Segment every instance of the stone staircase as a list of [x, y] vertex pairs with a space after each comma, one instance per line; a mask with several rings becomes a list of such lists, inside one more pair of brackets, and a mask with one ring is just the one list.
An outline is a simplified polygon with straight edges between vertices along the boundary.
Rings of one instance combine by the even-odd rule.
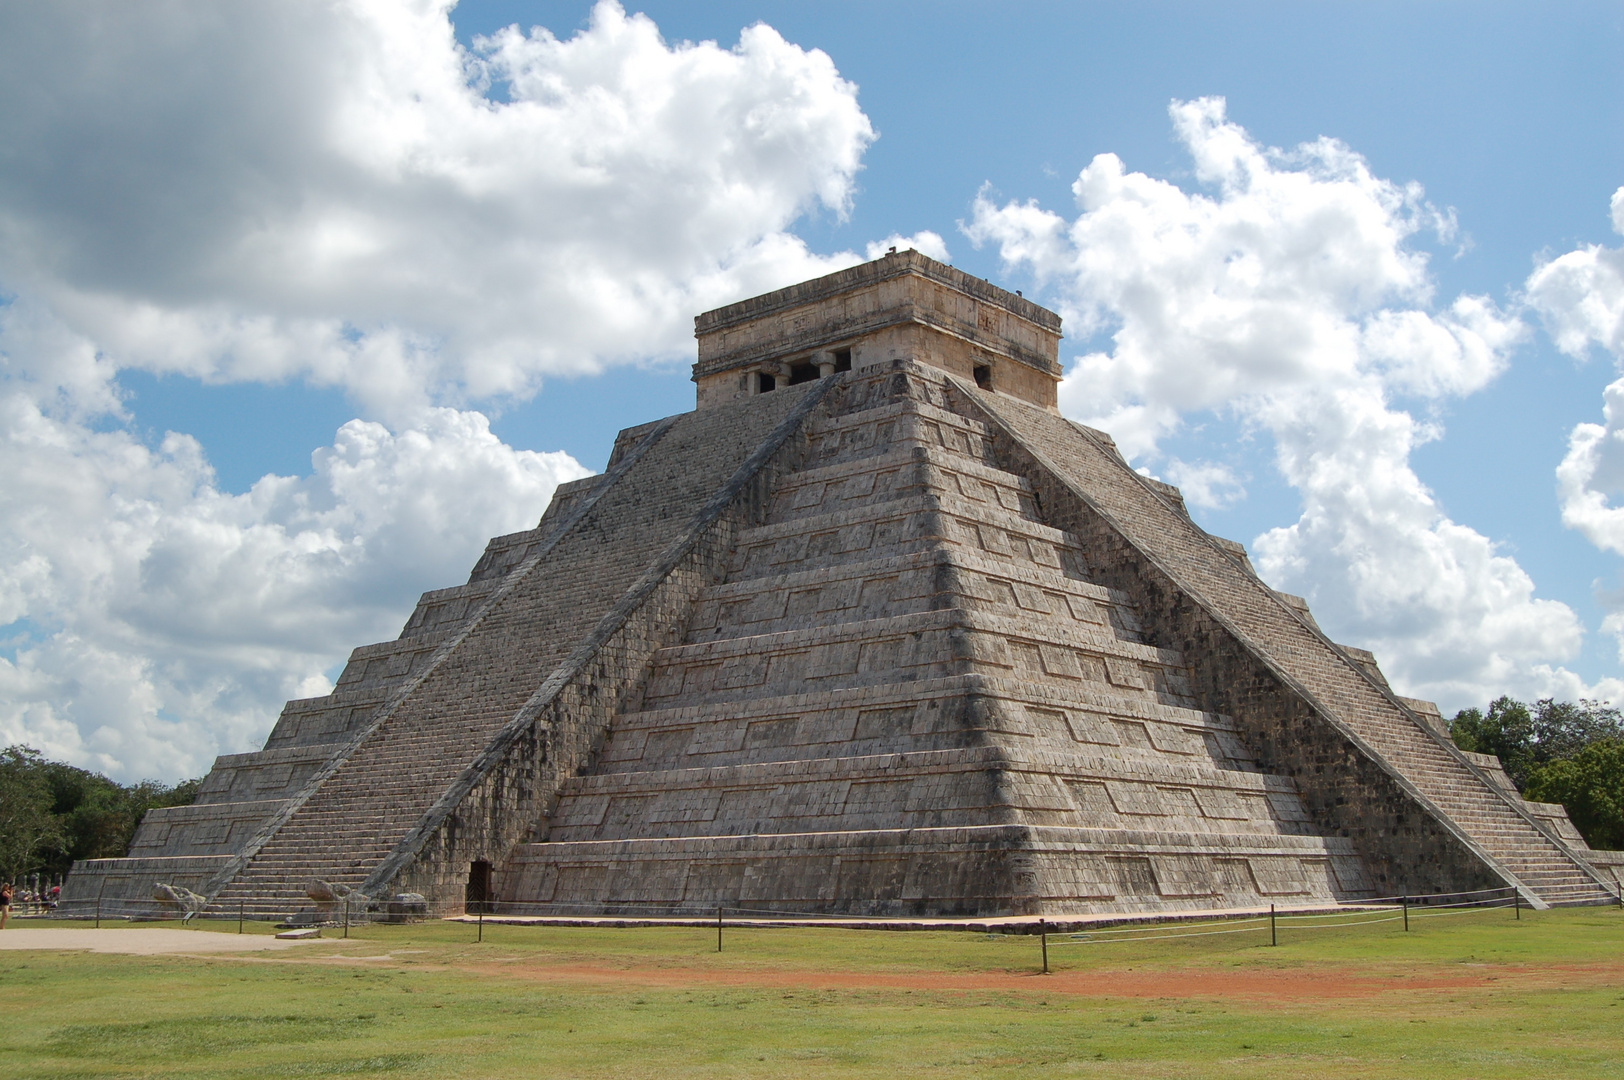
[[[553, 910], [708, 909], [719, 903], [881, 914], [1201, 908], [1368, 898], [1433, 860], [1439, 832], [1470, 849], [1471, 870], [1439, 868], [1430, 881], [1462, 880], [1491, 865], [1543, 903], [1596, 902], [1608, 896], [1556, 809], [1524, 804], [1390, 692], [1370, 655], [1328, 642], [1301, 601], [1264, 587], [1238, 545], [1201, 533], [1173, 489], [1133, 475], [1101, 435], [907, 364], [848, 376], [806, 420], [796, 463], [761, 489], [761, 516], [725, 538], [716, 579], [667, 613], [677, 634], [622, 677], [626, 696], [587, 768], [565, 776], [533, 842], [493, 851], [500, 896]], [[127, 860], [97, 860], [74, 871], [81, 889], [149, 898], [153, 879], [214, 890], [216, 903], [302, 907], [311, 878], [358, 887], [400, 853], [556, 670], [796, 402], [793, 392], [622, 433], [609, 475], [562, 487], [538, 528], [493, 539], [465, 585], [425, 593], [398, 640], [356, 649], [332, 695], [289, 703], [262, 752], [221, 757], [196, 806], [150, 813]], [[1187, 596], [1316, 710], [1312, 735], [1374, 761], [1403, 809], [1374, 840], [1335, 815], [1348, 790], [1308, 767], [1285, 751], [1309, 730], [1259, 704], [1249, 684], [1158, 604]], [[1171, 585], [1148, 590], [1125, 545], [1150, 554]], [[1075, 495], [1111, 520], [1104, 532], [1065, 507]]]
[[1258, 904], [1270, 897], [1322, 902], [1371, 892], [1353, 847], [1314, 829], [1290, 779], [1260, 773], [1231, 721], [1196, 709], [1180, 654], [1143, 645], [1128, 599], [1089, 581], [1088, 557], [1075, 538], [1044, 523], [1027, 482], [991, 464], [987, 424], [946, 409], [939, 384], [913, 371], [849, 377], [841, 405], [809, 421], [806, 461], [775, 485], [765, 522], [739, 535], [726, 580], [701, 592], [683, 640], [658, 651], [640, 701], [617, 717], [593, 770], [566, 783], [543, 842], [523, 846], [501, 876], [504, 899], [568, 911], [754, 904], [784, 910], [992, 912]]
[[1354, 728], [1384, 755], [1404, 762], [1405, 776], [1489, 854], [1541, 898], [1551, 903], [1606, 902], [1606, 890], [1559, 844], [1515, 810], [1506, 796], [1481, 780], [1425, 732], [1404, 726], [1403, 720], [1377, 724], [1362, 716]]
[[1331, 642], [1289, 602], [1268, 588], [1223, 543], [1201, 531], [1177, 504], [1126, 465], [1107, 437], [1020, 402], [986, 394], [960, 382], [955, 387], [1017, 447], [1024, 458], [1049, 471], [1248, 646], [1306, 694], [1412, 788], [1439, 818], [1448, 822], [1533, 895], [1548, 903], [1604, 903], [1610, 893], [1592, 868], [1489, 780], [1442, 736], [1399, 702], [1379, 677]]
[[1060, 319], [1025, 299], [909, 251], [704, 313], [696, 320], [698, 411], [621, 431], [605, 475], [561, 486], [537, 528], [493, 539], [465, 584], [425, 593], [398, 639], [356, 649], [331, 695], [289, 702], [261, 752], [220, 757], [196, 805], [150, 812], [128, 858], [80, 862], [64, 897], [151, 903], [156, 881], [197, 890], [224, 907], [302, 908], [312, 878], [373, 892], [420, 891], [438, 905], [494, 895], [544, 911], [702, 909], [730, 903], [799, 911], [941, 915], [1246, 907], [1518, 886], [1534, 904], [1598, 902], [1624, 863], [1584, 847], [1559, 807], [1523, 802], [1493, 766], [1454, 749], [1431, 706], [1395, 697], [1370, 654], [1332, 644], [1301, 601], [1260, 582], [1241, 545], [1202, 532], [1173, 488], [1133, 473], [1108, 439], [1055, 413]]
[[[356, 889], [393, 852], [621, 595], [626, 592], [694, 513], [773, 427], [790, 403], [788, 394], [778, 408], [728, 409], [676, 418], [620, 476], [614, 468], [579, 501], [587, 516], [516, 536], [514, 544], [494, 545], [475, 570], [470, 586], [427, 595], [407, 628], [407, 636], [449, 625], [460, 627], [340, 755], [329, 773], [314, 783], [219, 875], [213, 895], [217, 903], [302, 903], [308, 882], [317, 878]], [[576, 491], [561, 506], [567, 517]]]

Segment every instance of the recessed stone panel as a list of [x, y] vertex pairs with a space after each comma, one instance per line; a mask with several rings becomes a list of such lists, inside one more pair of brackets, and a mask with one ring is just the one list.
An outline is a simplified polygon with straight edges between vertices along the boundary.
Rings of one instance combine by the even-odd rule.
[[[356, 884], [398, 844], [422, 843], [400, 871], [440, 896], [459, 896], [472, 860], [497, 862], [504, 898], [590, 908], [744, 903], [766, 909], [964, 913], [1167, 910], [1252, 905], [1272, 896], [1319, 903], [1373, 893], [1377, 880], [1349, 828], [1327, 829], [1335, 804], [1313, 770], [1269, 774], [1311, 744], [1325, 775], [1405, 767], [1352, 753], [1282, 684], [1223, 682], [1251, 664], [1243, 650], [1214, 668], [1207, 608], [1122, 538], [1169, 501], [1117, 462], [1096, 466], [1139, 495], [1114, 503], [1121, 525], [1100, 524], [1065, 471], [1102, 438], [1056, 420], [1038, 451], [1014, 438], [994, 396], [870, 356], [849, 376], [813, 387], [825, 396], [781, 428], [802, 388], [782, 387], [782, 397], [711, 409], [702, 432], [686, 419], [669, 426], [657, 474], [632, 471], [570, 498], [610, 500], [578, 535], [553, 520], [573, 547], [527, 582], [516, 556], [477, 590], [426, 597], [413, 618], [465, 620], [447, 660], [429, 637], [357, 651], [331, 698], [291, 704], [273, 739], [328, 739], [352, 757], [299, 806], [240, 881], [283, 889], [272, 869], [349, 858]], [[326, 758], [221, 765], [195, 821], [152, 819], [142, 838], [166, 853], [186, 842], [236, 851], [267, 817], [224, 810], [239, 785], [299, 786]], [[684, 532], [690, 519], [773, 431], [783, 439], [718, 517]], [[1448, 849], [1419, 802], [1384, 844], [1413, 853]], [[669, 492], [707, 470], [720, 478], [678, 500]], [[396, 686], [426, 679], [375, 727]], [[456, 808], [444, 825], [412, 833], [441, 804]], [[1277, 732], [1257, 717], [1287, 700]], [[650, 577], [650, 568], [676, 550], [692, 552]], [[1340, 683], [1333, 707], [1359, 695]], [[1246, 569], [1223, 554], [1224, 574]]]

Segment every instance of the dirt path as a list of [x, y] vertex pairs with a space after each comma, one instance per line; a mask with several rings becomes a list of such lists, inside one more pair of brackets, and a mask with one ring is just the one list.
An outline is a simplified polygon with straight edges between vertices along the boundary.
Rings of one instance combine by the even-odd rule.
[[460, 970], [521, 979], [667, 987], [718, 986], [818, 990], [991, 991], [1138, 998], [1235, 998], [1285, 1000], [1337, 999], [1367, 997], [1394, 990], [1436, 990], [1475, 988], [1493, 985], [1503, 979], [1502, 972], [1430, 972], [1409, 976], [1374, 975], [1343, 969], [1318, 969], [1303, 971], [1140, 971], [1128, 970], [1050, 973], [980, 972], [855, 973], [763, 970], [734, 971], [694, 968], [620, 968], [576, 964], [552, 966], [526, 963], [469, 966]]
[[1035, 971], [993, 971], [833, 972], [755, 967], [741, 970], [671, 964], [656, 966], [555, 963], [529, 956], [490, 958], [474, 963], [404, 961], [404, 954], [338, 954], [287, 958], [240, 957], [241, 961], [366, 967], [389, 966], [419, 972], [452, 972], [479, 977], [557, 983], [593, 984], [609, 988], [754, 988], [778, 990], [899, 990], [907, 992], [1001, 992], [1154, 999], [1181, 998], [1249, 999], [1282, 1002], [1363, 998], [1393, 991], [1460, 990], [1507, 986], [1523, 988], [1592, 985], [1624, 986], [1624, 963], [1529, 968], [1485, 965], [1465, 970], [1459, 965], [1440, 965], [1411, 973], [1376, 972], [1336, 967], [1237, 971], [1217, 969], [1057, 971], [1045, 976]]
[[[1431, 964], [1400, 971], [1316, 965], [1283, 969], [1166, 968], [1059, 971], [1046, 976], [1032, 971], [965, 971], [837, 972], [759, 967], [732, 969], [693, 964], [625, 965], [553, 963], [539, 956], [486, 957], [475, 963], [407, 961], [404, 954], [356, 954], [318, 949], [292, 956], [284, 952], [313, 942], [281, 941], [265, 936], [161, 928], [15, 929], [0, 932], [0, 949], [85, 950], [136, 955], [177, 955], [242, 954], [236, 962], [315, 963], [320, 965], [395, 966], [420, 971], [444, 970], [490, 978], [619, 987], [682, 988], [757, 988], [777, 991], [864, 990], [919, 992], [1005, 992], [1141, 999], [1237, 999], [1285, 1003], [1366, 998], [1389, 992], [1573, 988], [1595, 986], [1624, 987], [1624, 960], [1544, 966]], [[355, 943], [327, 937], [314, 944], [352, 947]]]
[[[311, 939], [301, 940], [279, 940], [271, 936], [160, 928], [37, 928], [9, 927], [0, 933], [0, 950], [62, 950], [139, 955], [192, 955], [290, 949], [312, 943]], [[323, 939], [315, 939], [316, 944], [323, 944]], [[327, 944], [334, 943], [333, 939], [324, 939]]]

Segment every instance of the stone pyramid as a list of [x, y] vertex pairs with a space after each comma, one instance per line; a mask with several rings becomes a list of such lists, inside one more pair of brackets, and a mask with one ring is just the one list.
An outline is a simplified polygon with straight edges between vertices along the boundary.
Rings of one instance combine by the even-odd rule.
[[301, 905], [313, 879], [380, 896], [405, 891], [555, 913], [709, 911], [719, 904], [799, 912], [978, 915], [1238, 907], [1516, 886], [1532, 904], [1605, 901], [1618, 867], [1585, 846], [1559, 809], [1521, 801], [1492, 761], [1455, 750], [1431, 705], [1394, 696], [1369, 654], [1330, 643], [1300, 600], [1268, 589], [1237, 545], [1202, 532], [1174, 489], [1134, 473], [1105, 434], [1064, 421], [1055, 410], [1059, 318], [1021, 298], [910, 251], [700, 316], [697, 411], [622, 432], [604, 475], [561, 487], [537, 529], [493, 540], [466, 585], [425, 594], [398, 641], [357, 649], [332, 695], [289, 703], [262, 752], [219, 758], [196, 806], [149, 813], [128, 858], [79, 864], [67, 892], [146, 897], [156, 881], [187, 885], [219, 904]]

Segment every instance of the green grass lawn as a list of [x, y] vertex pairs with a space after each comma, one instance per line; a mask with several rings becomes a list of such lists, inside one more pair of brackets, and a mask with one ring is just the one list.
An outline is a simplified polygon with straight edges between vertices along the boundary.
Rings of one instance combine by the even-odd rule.
[[[8, 1077], [241, 1077], [418, 1075], [440, 1077], [898, 1076], [1303, 1077], [1624, 1077], [1624, 912], [1593, 909], [1512, 916], [1504, 910], [1416, 920], [1408, 934], [1393, 924], [1314, 932], [1283, 924], [1279, 948], [1254, 934], [1074, 946], [1051, 937], [1052, 976], [1037, 975], [1038, 941], [1031, 937], [806, 929], [733, 929], [717, 955], [714, 929], [590, 929], [487, 925], [480, 944], [471, 925], [442, 923], [360, 929], [346, 942], [201, 959], [58, 952], [0, 952], [0, 1075]], [[194, 932], [236, 932], [234, 922]]]

